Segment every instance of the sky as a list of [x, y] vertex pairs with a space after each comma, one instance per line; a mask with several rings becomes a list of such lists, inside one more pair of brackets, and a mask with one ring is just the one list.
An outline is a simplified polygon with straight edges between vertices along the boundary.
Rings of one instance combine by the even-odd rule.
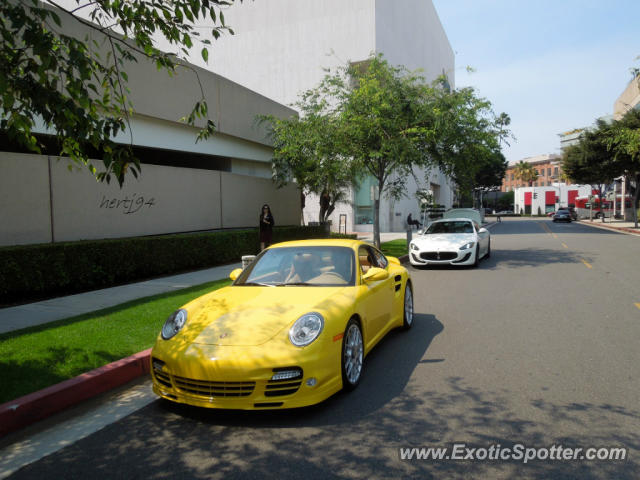
[[[640, 65], [640, 0], [432, 0], [456, 56], [455, 87], [473, 86], [481, 96], [491, 101], [495, 112], [505, 112], [511, 116], [511, 131], [517, 139], [502, 150], [510, 163], [541, 154], [560, 153], [559, 133], [591, 125], [598, 117], [612, 114], [614, 101], [624, 90], [632, 78], [630, 69]], [[467, 73], [466, 66], [472, 67], [476, 72]]]

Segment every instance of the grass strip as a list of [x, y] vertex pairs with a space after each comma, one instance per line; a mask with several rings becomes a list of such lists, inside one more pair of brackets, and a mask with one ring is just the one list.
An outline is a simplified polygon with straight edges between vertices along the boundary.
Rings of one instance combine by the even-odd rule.
[[381, 250], [384, 255], [398, 257], [408, 254], [408, 249], [406, 239], [398, 239], [390, 241], [381, 243]]
[[230, 280], [224, 279], [183, 289], [143, 298], [86, 314], [0, 335], [0, 369], [2, 376], [0, 383], [0, 404], [57, 383], [146, 349], [152, 346], [165, 320], [173, 311], [195, 298], [230, 284]]

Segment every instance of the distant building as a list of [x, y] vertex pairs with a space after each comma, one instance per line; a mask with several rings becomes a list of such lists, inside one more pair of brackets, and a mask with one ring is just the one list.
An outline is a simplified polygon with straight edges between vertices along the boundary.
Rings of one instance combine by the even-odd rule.
[[[521, 160], [532, 165], [538, 174], [538, 179], [533, 184], [533, 186], [548, 186], [561, 181], [562, 173], [561, 156], [556, 154], [545, 154], [532, 157], [525, 158]], [[517, 177], [516, 168], [517, 162], [508, 165], [501, 187], [501, 192], [506, 192], [513, 191], [515, 188], [529, 186], [527, 182], [524, 182]]]
[[[365, 61], [373, 54], [381, 53], [391, 65], [402, 65], [411, 70], [422, 69], [425, 80], [430, 81], [445, 73], [452, 88], [454, 84], [455, 55], [431, 0], [268, 0], [270, 1], [236, 3], [224, 12], [226, 22], [233, 27], [236, 35], [220, 37], [212, 51], [210, 68], [228, 78], [281, 103], [291, 105], [298, 101], [301, 93], [317, 86], [329, 69]], [[427, 175], [421, 171], [416, 172], [417, 183], [413, 178], [407, 179], [407, 197], [398, 201], [381, 198], [380, 225], [382, 231], [398, 231], [403, 229], [407, 215], [411, 213], [418, 219], [419, 205], [416, 195], [417, 190], [431, 191], [437, 203], [452, 206], [453, 194], [449, 179], [436, 169]], [[370, 178], [366, 178], [350, 194], [349, 203], [339, 204], [331, 217], [334, 231], [342, 219], [348, 231], [368, 231], [372, 230], [374, 197], [378, 194]], [[307, 198], [304, 216], [306, 222], [318, 221], [319, 209], [317, 198]]]
[[640, 74], [633, 79], [629, 83], [625, 89], [614, 103], [613, 111], [614, 111], [613, 115], [616, 120], [620, 119], [628, 111], [635, 108], [640, 108]]

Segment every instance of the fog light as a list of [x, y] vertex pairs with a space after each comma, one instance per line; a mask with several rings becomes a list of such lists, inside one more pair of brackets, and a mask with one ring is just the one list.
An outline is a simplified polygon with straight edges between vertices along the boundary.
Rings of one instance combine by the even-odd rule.
[[298, 378], [302, 376], [302, 372], [299, 370], [283, 370], [273, 374], [271, 381], [286, 380]]
[[153, 369], [156, 371], [162, 371], [165, 364], [163, 361], [153, 358], [152, 362], [153, 366]]
[[307, 379], [306, 384], [306, 385], [310, 387], [314, 387], [317, 383], [317, 381], [314, 377]]

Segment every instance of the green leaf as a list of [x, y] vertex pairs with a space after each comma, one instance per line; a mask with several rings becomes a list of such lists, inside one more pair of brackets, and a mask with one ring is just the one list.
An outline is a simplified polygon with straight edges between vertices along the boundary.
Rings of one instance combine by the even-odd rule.
[[204, 63], [208, 63], [208, 49], [206, 48], [202, 48], [201, 54], [203, 59], [206, 62]]

